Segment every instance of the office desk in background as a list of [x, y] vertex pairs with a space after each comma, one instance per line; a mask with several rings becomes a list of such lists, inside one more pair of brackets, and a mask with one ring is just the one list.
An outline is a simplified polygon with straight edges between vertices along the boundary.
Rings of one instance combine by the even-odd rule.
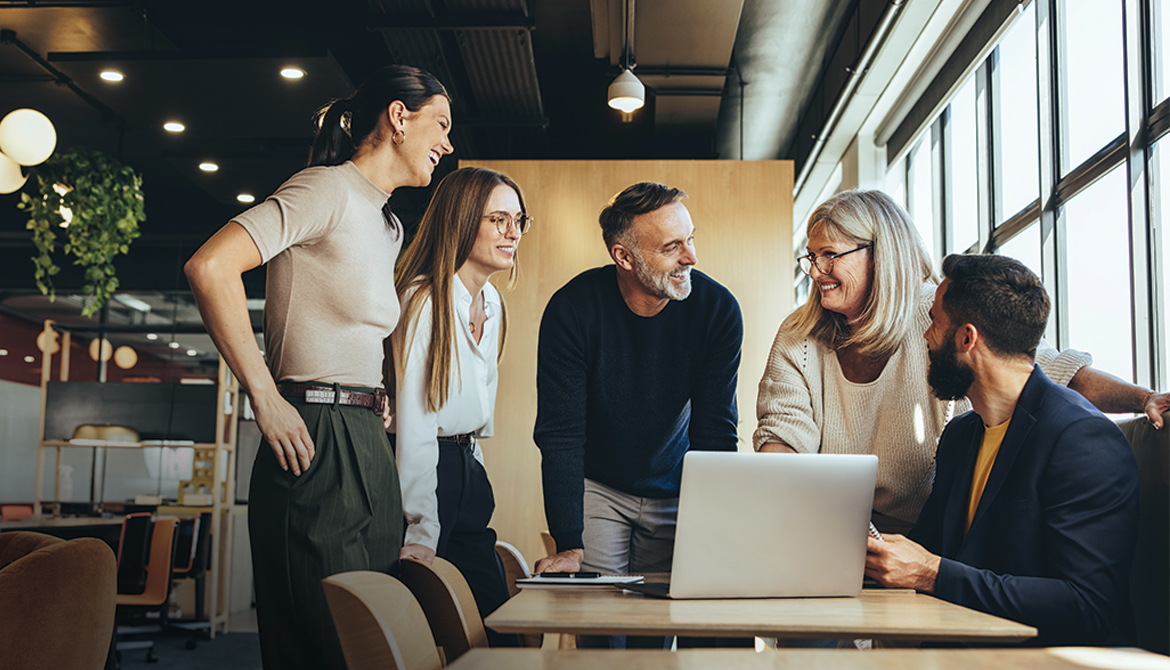
[[810, 598], [706, 600], [667, 600], [626, 593], [615, 590], [575, 590], [525, 589], [487, 617], [485, 624], [498, 632], [529, 634], [556, 633], [602, 635], [676, 635], [729, 637], [828, 638], [867, 638], [895, 642], [1019, 643], [1037, 635], [1037, 629], [907, 590], [865, 590], [855, 598]]
[[448, 666], [447, 670], [594, 670], [602, 667], [613, 670], [785, 670], [796, 668], [811, 670], [1002, 670], [1085, 670], [1089, 668], [1125, 668], [1131, 670], [1170, 670], [1170, 658], [1139, 650], [1075, 648], [1050, 649], [932, 649], [859, 651], [841, 650], [770, 650], [760, 653], [747, 650], [684, 650], [680, 652], [595, 650], [549, 652], [533, 649], [472, 649]]

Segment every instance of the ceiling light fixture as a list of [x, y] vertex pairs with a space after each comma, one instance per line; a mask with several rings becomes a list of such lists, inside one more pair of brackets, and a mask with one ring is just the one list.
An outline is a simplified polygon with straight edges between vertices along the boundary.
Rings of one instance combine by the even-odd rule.
[[180, 343], [176, 342], [177, 341], [172, 341], [168, 343], [168, 347], [172, 349], [177, 349], [181, 346]]
[[114, 70], [105, 70], [100, 73], [100, 78], [106, 81], [113, 82], [119, 82], [123, 81], [125, 77], [121, 72]]
[[147, 333], [145, 338], [151, 341], [154, 341], [158, 339], [158, 335], [155, 333]]
[[192, 357], [196, 356], [199, 353], [195, 350], [193, 349], [189, 349], [185, 352], [187, 356]]
[[644, 106], [645, 96], [645, 85], [631, 72], [636, 66], [633, 49], [634, 0], [627, 0], [625, 4], [625, 14], [623, 26], [624, 37], [622, 59], [622, 71], [609, 87], [608, 92], [608, 105], [628, 115]]
[[294, 80], [303, 78], [306, 74], [304, 70], [296, 67], [285, 67], [280, 72], [281, 76], [287, 79]]
[[241, 193], [237, 195], [237, 201], [241, 203], [248, 204], [255, 202], [255, 197], [253, 195], [246, 193]]
[[175, 121], [172, 121], [164, 123], [163, 127], [166, 131], [174, 133], [179, 133], [185, 131], [185, 125], [179, 122]]
[[216, 172], [219, 168], [218, 164], [211, 162], [203, 162], [199, 164], [199, 169], [205, 172]]

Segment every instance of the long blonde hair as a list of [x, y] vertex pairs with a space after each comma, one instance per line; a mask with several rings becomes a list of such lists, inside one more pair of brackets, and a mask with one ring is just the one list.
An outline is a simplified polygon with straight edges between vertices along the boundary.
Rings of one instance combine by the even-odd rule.
[[914, 326], [916, 309], [921, 289], [925, 282], [938, 283], [929, 253], [906, 211], [882, 191], [851, 190], [837, 194], [819, 206], [810, 216], [807, 228], [809, 236], [819, 229], [831, 239], [859, 245], [870, 244], [870, 284], [861, 315], [852, 327], [843, 315], [826, 309], [822, 305], [819, 285], [813, 281], [808, 300], [794, 312], [788, 321], [796, 332], [816, 340], [835, 350], [855, 345], [861, 354], [874, 358], [888, 356], [895, 352]]
[[[459, 169], [447, 175], [437, 186], [412, 242], [404, 254], [395, 272], [395, 285], [403, 305], [399, 328], [407, 328], [419, 318], [419, 311], [429, 297], [431, 304], [431, 327], [427, 370], [427, 408], [435, 413], [445, 405], [448, 398], [456, 322], [451, 305], [452, 284], [456, 273], [472, 252], [486, 207], [494, 189], [502, 185], [512, 188], [518, 197], [522, 213], [527, 213], [520, 187], [507, 175], [490, 169], [473, 167]], [[388, 366], [388, 391], [394, 394], [397, 376], [405, 369], [409, 347], [403, 330], [403, 337], [394, 337], [392, 350], [393, 364]], [[502, 356], [507, 326], [506, 309], [501, 309], [501, 325], [498, 357]], [[509, 274], [508, 286], [513, 285], [518, 269], [518, 257]]]

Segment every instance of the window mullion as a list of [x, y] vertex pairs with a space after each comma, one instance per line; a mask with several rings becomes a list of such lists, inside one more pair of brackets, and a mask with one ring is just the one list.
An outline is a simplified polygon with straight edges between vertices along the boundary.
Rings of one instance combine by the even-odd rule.
[[1150, 108], [1148, 58], [1150, 41], [1144, 14], [1145, 0], [1123, 0], [1124, 63], [1125, 71], [1126, 134], [1128, 147], [1126, 166], [1127, 174], [1130, 246], [1134, 366], [1134, 380], [1139, 384], [1152, 385], [1160, 367], [1155, 340], [1162, 336], [1152, 328], [1154, 313], [1159, 310], [1158, 291], [1149, 272], [1154, 260], [1154, 247], [1150, 238], [1149, 211], [1148, 148], [1147, 113]]
[[1042, 268], [1043, 278], [1053, 302], [1053, 309], [1048, 328], [1048, 338], [1058, 348], [1068, 347], [1069, 336], [1067, 284], [1063, 224], [1055, 200], [1060, 151], [1059, 77], [1057, 53], [1058, 39], [1055, 5], [1058, 0], [1036, 0], [1037, 80], [1039, 112], [1038, 127], [1040, 142], [1040, 221]]

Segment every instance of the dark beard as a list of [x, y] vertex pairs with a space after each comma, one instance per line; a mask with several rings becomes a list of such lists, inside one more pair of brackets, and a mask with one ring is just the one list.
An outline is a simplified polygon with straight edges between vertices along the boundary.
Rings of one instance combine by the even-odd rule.
[[946, 339], [946, 344], [938, 351], [928, 351], [930, 362], [928, 373], [928, 381], [935, 396], [941, 400], [958, 400], [966, 396], [968, 391], [974, 380], [974, 373], [972, 369], [958, 360], [952, 332]]

